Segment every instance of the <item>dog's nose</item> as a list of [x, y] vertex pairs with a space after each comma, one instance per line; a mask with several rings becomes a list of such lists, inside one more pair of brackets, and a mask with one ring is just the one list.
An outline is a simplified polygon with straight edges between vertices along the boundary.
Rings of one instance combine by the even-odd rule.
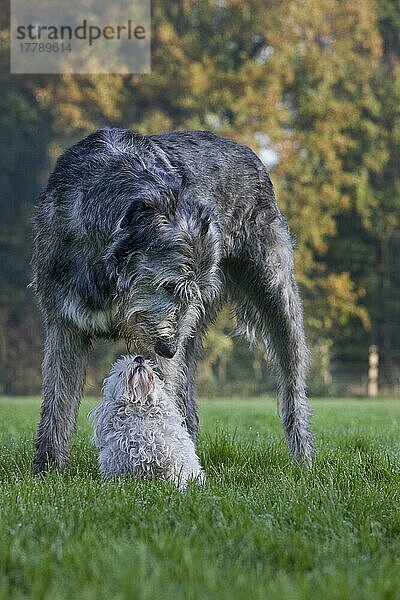
[[175, 344], [168, 344], [165, 342], [161, 341], [157, 341], [154, 347], [156, 353], [160, 356], [166, 358], [172, 358], [175, 354], [177, 349]]
[[141, 356], [139, 355], [134, 358], [134, 363], [138, 365], [143, 365], [145, 362], [144, 358]]

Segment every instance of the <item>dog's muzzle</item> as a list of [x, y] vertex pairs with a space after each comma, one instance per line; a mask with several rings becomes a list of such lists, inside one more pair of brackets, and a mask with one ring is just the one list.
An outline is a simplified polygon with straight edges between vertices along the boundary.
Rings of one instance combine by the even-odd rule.
[[164, 342], [166, 341], [160, 341], [160, 340], [155, 343], [154, 349], [156, 353], [157, 354], [162, 357], [167, 358], [173, 358], [176, 353], [177, 349], [177, 343], [174, 341], [170, 343]]

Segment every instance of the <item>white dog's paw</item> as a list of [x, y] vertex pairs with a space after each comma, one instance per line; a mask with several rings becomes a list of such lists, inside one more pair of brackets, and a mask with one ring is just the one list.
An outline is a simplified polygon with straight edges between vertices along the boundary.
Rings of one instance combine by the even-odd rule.
[[206, 481], [206, 476], [204, 471], [202, 470], [200, 470], [200, 471], [194, 478], [195, 481], [199, 484], [203, 485]]
[[199, 485], [203, 485], [206, 480], [206, 476], [203, 470], [198, 471], [183, 475], [182, 473], [176, 474], [173, 478], [174, 483], [178, 488], [180, 492], [184, 491], [189, 483], [194, 483]]

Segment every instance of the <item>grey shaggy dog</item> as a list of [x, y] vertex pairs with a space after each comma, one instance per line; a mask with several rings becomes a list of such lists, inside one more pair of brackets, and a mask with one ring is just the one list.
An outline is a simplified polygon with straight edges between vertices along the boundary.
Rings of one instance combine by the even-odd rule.
[[139, 356], [124, 356], [114, 363], [110, 374], [105, 380], [103, 386], [103, 400], [91, 412], [89, 416], [94, 428], [93, 440], [99, 451], [99, 465], [102, 475], [109, 476], [133, 473], [141, 477], [165, 479], [183, 490], [190, 479], [202, 484], [205, 478], [193, 442], [186, 428], [184, 418], [176, 405], [165, 392], [163, 384], [148, 362]]
[[280, 374], [279, 396], [281, 417], [292, 454], [310, 465], [313, 451], [305, 389], [307, 350], [303, 329], [302, 308], [293, 271], [292, 240], [285, 220], [277, 206], [271, 182], [263, 164], [248, 147], [205, 131], [179, 131], [147, 136], [123, 129], [105, 128], [94, 133], [70, 148], [60, 157], [36, 208], [34, 218], [35, 245], [33, 259], [34, 285], [42, 313], [46, 336], [43, 366], [43, 401], [37, 437], [33, 472], [42, 473], [54, 464], [61, 469], [67, 464], [70, 438], [75, 426], [85, 375], [85, 368], [93, 340], [100, 338], [129, 340], [133, 352], [152, 359], [158, 376], [165, 382], [165, 391], [184, 415], [188, 431], [194, 441], [198, 429], [194, 385], [196, 363], [200, 354], [203, 335], [223, 302], [228, 302], [234, 307], [243, 332], [252, 340], [258, 337], [275, 356]]

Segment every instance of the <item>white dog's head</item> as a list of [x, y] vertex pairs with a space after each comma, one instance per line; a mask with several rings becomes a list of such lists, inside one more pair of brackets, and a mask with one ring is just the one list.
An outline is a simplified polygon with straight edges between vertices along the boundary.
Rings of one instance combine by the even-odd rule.
[[109, 377], [105, 380], [103, 390], [104, 396], [110, 400], [131, 404], [141, 405], [142, 406], [152, 404], [156, 385], [159, 381], [149, 363], [141, 356], [133, 356], [129, 355], [121, 358], [114, 364]]
[[136, 403], [145, 403], [147, 399], [155, 391], [155, 377], [152, 369], [142, 356], [138, 355], [131, 360], [127, 360], [126, 368], [122, 371], [121, 375], [125, 380], [126, 389], [130, 400]]

